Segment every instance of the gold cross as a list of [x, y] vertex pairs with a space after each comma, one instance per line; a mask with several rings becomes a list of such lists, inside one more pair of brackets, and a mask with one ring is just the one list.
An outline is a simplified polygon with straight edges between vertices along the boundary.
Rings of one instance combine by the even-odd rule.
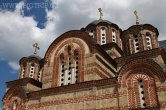
[[100, 14], [100, 18], [99, 19], [101, 20], [103, 16], [103, 12], [101, 8], [98, 8], [98, 10]]
[[136, 25], [140, 24], [139, 23], [139, 17], [137, 11], [135, 9], [134, 13], [136, 17]]
[[39, 43], [34, 43], [33, 46], [35, 48], [34, 52], [35, 56], [37, 54], [37, 50], [41, 49], [40, 48], [38, 44]]

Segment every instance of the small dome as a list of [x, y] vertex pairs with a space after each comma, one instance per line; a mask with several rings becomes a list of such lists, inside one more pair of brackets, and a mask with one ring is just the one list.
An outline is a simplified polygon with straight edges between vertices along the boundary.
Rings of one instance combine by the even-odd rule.
[[38, 56], [34, 55], [31, 55], [27, 58], [38, 58], [36, 59], [40, 60], [42, 59]]
[[90, 23], [90, 24], [94, 24], [97, 25], [97, 24], [102, 22], [105, 23], [103, 22], [107, 23], [111, 25], [113, 23], [107, 20], [98, 19], [100, 20], [96, 20]]
[[95, 27], [100, 24], [103, 24], [110, 25], [111, 27], [115, 27], [118, 31], [120, 29], [121, 30], [118, 25], [107, 20], [98, 19], [100, 20], [95, 20], [87, 25], [85, 29], [91, 28], [92, 27], [90, 26]]

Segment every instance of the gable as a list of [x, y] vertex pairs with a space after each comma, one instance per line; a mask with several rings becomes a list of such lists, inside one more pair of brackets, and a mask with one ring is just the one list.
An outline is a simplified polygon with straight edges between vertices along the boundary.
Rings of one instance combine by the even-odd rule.
[[124, 54], [123, 52], [116, 43], [109, 43], [101, 46], [107, 53], [110, 57], [114, 59], [115, 58], [121, 57], [125, 55]]
[[[86, 48], [90, 50], [89, 51], [92, 51], [92, 47], [94, 43], [92, 39], [91, 39], [87, 33], [79, 30], [71, 30], [73, 31], [69, 31], [63, 34], [59, 37], [53, 41], [53, 42], [49, 47], [45, 55], [44, 60], [47, 61], [48, 61], [48, 59], [55, 49], [57, 49], [57, 47], [59, 47], [63, 45], [65, 45], [65, 43], [69, 43], [74, 42], [78, 44], [80, 43], [85, 46], [89, 48]], [[89, 50], [85, 51], [87, 52]]]

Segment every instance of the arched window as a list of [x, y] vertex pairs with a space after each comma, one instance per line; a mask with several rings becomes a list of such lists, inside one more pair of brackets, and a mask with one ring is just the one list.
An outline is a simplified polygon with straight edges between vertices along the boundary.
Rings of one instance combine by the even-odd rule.
[[[79, 54], [78, 50], [74, 50], [74, 54], [71, 53], [73, 53], [70, 46], [68, 48], [68, 52], [66, 53], [68, 53], [65, 57], [62, 53], [60, 56], [60, 84], [61, 86], [66, 85], [73, 84], [77, 82], [78, 80], [77, 81], [78, 77], [78, 73], [79, 59]], [[68, 59], [66, 60], [63, 59]]]
[[136, 53], [140, 51], [139, 46], [139, 40], [137, 35], [135, 35], [134, 38], [134, 45], [135, 53]]
[[143, 81], [144, 80], [140, 79], [139, 78], [138, 83], [139, 94], [141, 107], [144, 108], [146, 107], [145, 96], [144, 86]]
[[35, 65], [33, 62], [30, 67], [30, 70], [29, 77], [32, 78], [34, 77], [34, 73]]
[[147, 48], [146, 46], [147, 50], [148, 50], [152, 49], [151, 36], [151, 34], [147, 32], [146, 34], [146, 38]]
[[74, 78], [74, 82], [77, 82], [78, 80], [78, 72], [79, 60], [79, 55], [78, 50], [75, 50], [74, 54], [75, 56], [74, 55], [75, 61], [75, 71]]
[[106, 29], [104, 27], [100, 29], [101, 37], [101, 45], [106, 44]]
[[21, 75], [21, 78], [24, 78], [25, 76], [26, 68], [26, 64], [23, 64]]
[[93, 39], [94, 37], [94, 32], [95, 31], [91, 30], [90, 29], [89, 34]]
[[112, 42], [116, 42], [116, 33], [114, 29], [112, 29]]
[[128, 103], [129, 107], [134, 108], [145, 108], [150, 106], [155, 107], [157, 106], [158, 102], [157, 95], [155, 94], [157, 94], [155, 89], [156, 87], [155, 83], [155, 79], [152, 79], [154, 78], [150, 76], [145, 73], [144, 73], [140, 72], [142, 73], [137, 73], [129, 75], [125, 80], [126, 82], [128, 98]]
[[67, 68], [68, 72], [67, 79], [67, 84], [71, 84], [72, 82], [72, 75], [73, 71], [72, 64], [72, 58], [71, 51], [71, 47], [69, 45], [68, 50], [68, 57]]
[[60, 74], [61, 72], [60, 77], [60, 81], [61, 83], [59, 84], [64, 85], [65, 85], [65, 68], [64, 55], [62, 53], [60, 56]]
[[38, 75], [38, 81], [41, 82], [42, 70], [41, 68]]
[[13, 105], [13, 110], [16, 110], [17, 108], [17, 100], [14, 100]]

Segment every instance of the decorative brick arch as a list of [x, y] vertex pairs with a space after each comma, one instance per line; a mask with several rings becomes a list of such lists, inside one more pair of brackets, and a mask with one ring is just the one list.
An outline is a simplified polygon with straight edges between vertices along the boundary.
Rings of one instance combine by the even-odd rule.
[[65, 33], [60, 36], [55, 40], [54, 40], [50, 46], [49, 47], [45, 55], [44, 60], [46, 62], [48, 62], [50, 59], [51, 54], [53, 54], [53, 51], [60, 45], [61, 41], [65, 40], [66, 39], [72, 38], [74, 40], [73, 38], [77, 38], [83, 40], [81, 41], [85, 42], [89, 49], [89, 51], [92, 51], [92, 49], [95, 43], [94, 44], [93, 40], [86, 32], [78, 30], [71, 30], [73, 31], [69, 31]]
[[2, 99], [4, 107], [3, 110], [14, 110], [12, 109], [13, 107], [13, 103], [16, 99], [17, 103], [17, 109], [15, 110], [25, 110], [26, 107], [25, 106], [26, 96], [25, 98], [25, 93], [22, 87], [18, 86], [15, 87], [10, 89], [9, 89], [3, 98], [3, 101]]
[[151, 77], [144, 73], [138, 73], [136, 74], [131, 74], [126, 80], [127, 91], [128, 101], [128, 106], [131, 108], [141, 108], [141, 103], [140, 99], [142, 98], [139, 94], [138, 82], [139, 80], [143, 80], [144, 86], [144, 93], [145, 91], [144, 95], [146, 96], [145, 104], [146, 102], [146, 107], [151, 107], [149, 106], [157, 107], [159, 105], [158, 102], [157, 94], [156, 89], [155, 80]]
[[142, 107], [141, 100], [142, 96], [140, 94], [139, 90], [139, 86], [138, 81], [141, 80], [142, 80], [144, 88], [144, 94], [145, 96], [144, 103], [146, 103], [146, 107], [150, 107], [151, 106], [156, 107], [159, 105], [158, 100], [156, 89], [156, 85], [155, 82], [157, 81], [161, 81], [164, 76], [165, 78], [164, 73], [158, 64], [151, 60], [147, 59], [137, 59], [139, 60], [132, 61], [129, 63], [123, 66], [120, 71], [119, 75], [118, 80], [121, 86], [122, 87], [127, 89], [128, 102], [128, 106], [131, 108], [140, 108]]
[[[81, 66], [78, 69], [82, 70], [80, 72], [81, 76], [80, 74], [79, 79], [78, 77], [79, 81], [83, 81], [84, 79], [83, 75], [84, 71], [81, 67], [83, 67], [82, 65], [84, 65], [83, 58], [84, 58], [86, 54], [92, 53], [93, 48], [95, 45], [92, 38], [85, 32], [80, 30], [73, 30], [71, 31], [66, 32], [59, 37], [55, 40], [53, 42], [49, 47], [45, 55], [44, 60], [45, 66], [46, 64], [49, 68], [50, 64], [53, 68], [51, 76], [49, 76], [49, 82], [51, 82], [53, 87], [57, 86], [58, 78], [59, 71], [57, 66], [59, 61], [60, 51], [61, 49], [66, 47], [70, 45], [72, 48], [74, 44], [78, 45], [79, 48], [77, 48], [79, 53], [80, 53], [81, 57], [79, 59], [81, 63]], [[44, 74], [43, 75], [44, 77]]]
[[124, 84], [127, 78], [131, 73], [135, 72], [139, 73], [137, 72], [140, 72], [148, 73], [148, 75], [154, 78], [156, 79], [154, 80], [159, 80], [161, 81], [165, 79], [166, 77], [166, 76], [162, 69], [157, 63], [152, 60], [148, 59], [136, 59], [138, 60], [134, 60], [126, 64], [121, 68], [119, 73], [118, 80], [121, 86], [124, 87], [122, 86], [126, 87], [125, 86]]
[[[79, 60], [80, 64], [79, 62], [79, 69], [78, 67], [79, 73], [78, 78], [78, 82], [80, 82], [84, 80], [84, 68], [82, 68], [84, 64], [84, 59], [86, 53], [85, 53], [87, 50], [86, 51], [87, 47], [86, 49], [85, 44], [81, 39], [75, 38], [77, 39], [73, 38], [71, 39], [66, 39], [65, 41], [61, 41], [64, 42], [60, 44], [56, 50], [55, 54], [53, 55], [54, 57], [54, 63], [53, 74], [54, 72], [52, 79], [53, 83], [52, 84], [53, 88], [54, 86], [58, 86], [58, 82], [60, 78], [59, 77], [59, 66], [57, 66], [61, 64], [59, 64], [60, 62], [60, 58], [59, 60], [61, 53], [60, 49], [61, 50], [64, 46], [64, 54], [67, 55], [67, 52], [66, 54], [68, 46], [72, 47], [71, 48], [72, 53], [72, 57], [74, 55], [74, 51], [77, 50], [78, 50], [79, 56], [80, 54]], [[89, 49], [88, 48], [88, 52], [89, 54], [90, 53]], [[76, 47], [73, 46], [75, 45]], [[65, 60], [67, 60], [66, 58]]]

